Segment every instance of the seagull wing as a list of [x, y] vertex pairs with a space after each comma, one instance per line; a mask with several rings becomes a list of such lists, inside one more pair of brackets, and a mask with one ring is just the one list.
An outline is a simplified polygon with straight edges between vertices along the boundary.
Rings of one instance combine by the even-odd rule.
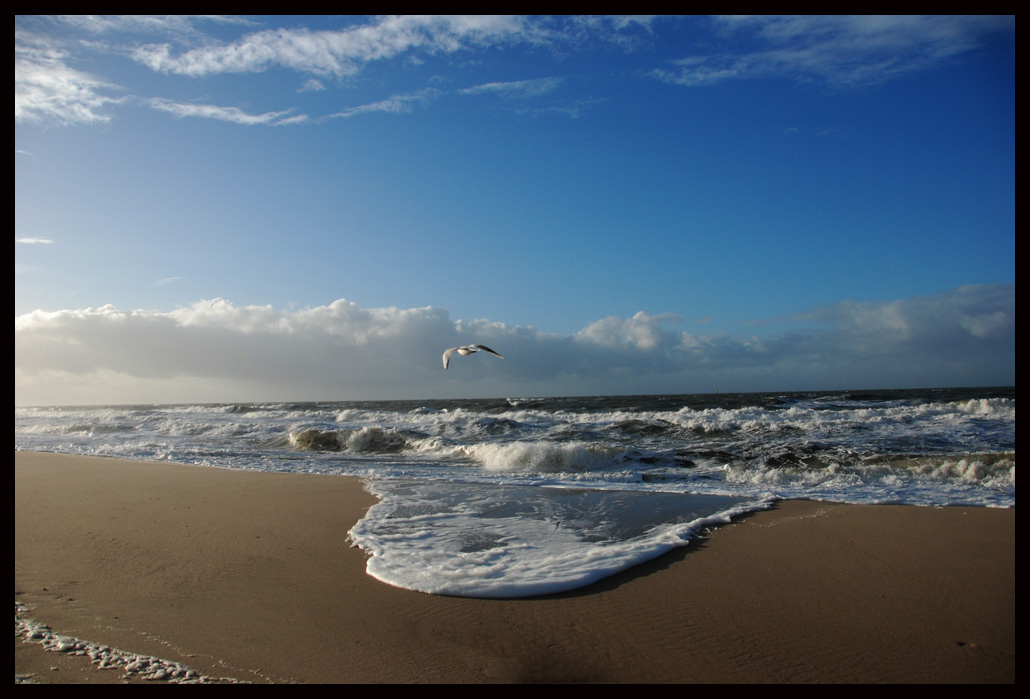
[[443, 366], [446, 371], [448, 369], [449, 363], [451, 356], [458, 348], [455, 347], [445, 350], [442, 356]]
[[494, 355], [504, 360], [504, 357], [497, 352], [483, 345], [473, 345], [476, 349], [484, 351]]

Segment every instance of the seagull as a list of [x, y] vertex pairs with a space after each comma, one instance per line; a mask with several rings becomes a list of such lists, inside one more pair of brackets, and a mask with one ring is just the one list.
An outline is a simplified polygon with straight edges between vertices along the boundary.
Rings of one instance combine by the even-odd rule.
[[483, 345], [470, 345], [446, 349], [442, 357], [444, 369], [448, 368], [451, 356], [455, 352], [463, 356], [467, 356], [482, 350], [503, 359], [505, 358], [495, 351]]

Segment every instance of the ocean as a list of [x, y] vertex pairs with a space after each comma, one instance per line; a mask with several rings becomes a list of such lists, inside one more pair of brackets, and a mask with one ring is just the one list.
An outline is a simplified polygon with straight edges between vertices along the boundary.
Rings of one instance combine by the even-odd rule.
[[684, 545], [702, 530], [789, 497], [863, 504], [1015, 507], [1015, 391], [1013, 387], [861, 391], [451, 400], [56, 407], [16, 408], [15, 449], [193, 464], [221, 468], [357, 476], [381, 500], [348, 532], [339, 533], [370, 554], [367, 573], [386, 583], [427, 593], [479, 597], [522, 597], [575, 589]]

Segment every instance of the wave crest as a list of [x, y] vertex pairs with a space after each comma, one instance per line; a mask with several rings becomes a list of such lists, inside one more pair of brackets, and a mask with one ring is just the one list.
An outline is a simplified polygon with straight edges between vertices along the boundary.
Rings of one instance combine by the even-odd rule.
[[486, 470], [508, 472], [579, 472], [596, 470], [613, 464], [625, 456], [625, 449], [606, 447], [576, 442], [558, 444], [538, 441], [501, 444], [489, 444], [477, 445], [473, 451], [473, 458], [482, 464]]

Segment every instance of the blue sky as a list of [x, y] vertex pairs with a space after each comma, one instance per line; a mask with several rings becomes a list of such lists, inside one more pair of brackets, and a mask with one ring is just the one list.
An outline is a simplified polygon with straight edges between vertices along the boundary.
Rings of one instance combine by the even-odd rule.
[[[863, 388], [939, 385], [1014, 384], [1014, 18], [1004, 17], [16, 17], [16, 137], [15, 230], [16, 404], [389, 398]], [[495, 346], [507, 358], [459, 357], [444, 375], [438, 356], [445, 347], [472, 341]]]

